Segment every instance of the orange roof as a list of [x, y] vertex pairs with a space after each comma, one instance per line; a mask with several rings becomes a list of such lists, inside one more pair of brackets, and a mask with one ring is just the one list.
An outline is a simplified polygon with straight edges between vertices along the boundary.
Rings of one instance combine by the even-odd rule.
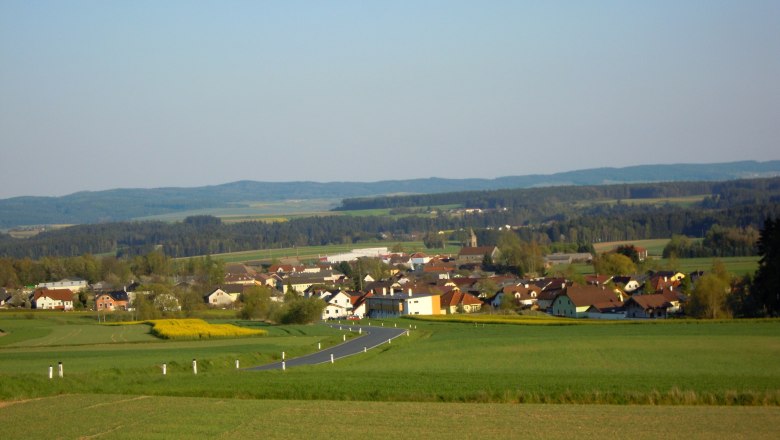
[[448, 307], [460, 305], [481, 305], [482, 301], [470, 294], [454, 290], [452, 290], [442, 295], [441, 296], [441, 307]]

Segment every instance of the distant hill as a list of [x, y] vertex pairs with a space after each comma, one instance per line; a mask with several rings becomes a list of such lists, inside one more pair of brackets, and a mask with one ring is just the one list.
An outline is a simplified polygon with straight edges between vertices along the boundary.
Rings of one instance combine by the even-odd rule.
[[92, 192], [82, 192], [60, 197], [19, 197], [0, 200], [0, 228], [34, 225], [95, 223], [126, 220], [181, 212], [247, 206], [249, 202], [268, 202], [290, 200], [336, 199], [394, 194], [418, 194], [460, 191], [523, 188], [568, 185], [595, 185], [621, 183], [672, 181], [714, 181], [776, 176], [780, 175], [780, 161], [757, 162], [752, 161], [714, 164], [692, 164], [646, 165], [618, 168], [601, 168], [542, 175], [511, 176], [492, 179], [450, 179], [436, 178], [366, 182], [289, 182], [285, 183], [273, 182], [240, 181], [221, 185], [190, 188], [123, 189]]

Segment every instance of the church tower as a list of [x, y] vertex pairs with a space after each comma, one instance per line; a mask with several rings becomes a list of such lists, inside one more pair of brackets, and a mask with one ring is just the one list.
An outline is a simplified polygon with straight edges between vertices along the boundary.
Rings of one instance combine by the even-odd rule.
[[468, 245], [468, 247], [477, 247], [477, 238], [472, 228], [470, 228], [470, 235]]

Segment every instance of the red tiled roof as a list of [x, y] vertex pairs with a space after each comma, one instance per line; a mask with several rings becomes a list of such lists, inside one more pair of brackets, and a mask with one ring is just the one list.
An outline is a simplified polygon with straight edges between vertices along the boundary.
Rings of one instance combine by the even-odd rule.
[[73, 301], [74, 294], [71, 290], [67, 289], [40, 289], [35, 291], [34, 300], [38, 301], [37, 300], [42, 297], [47, 297], [55, 300], [66, 301]]
[[496, 248], [495, 246], [483, 246], [479, 247], [464, 247], [460, 249], [459, 255], [477, 255], [481, 256], [487, 254], [492, 254]]
[[565, 293], [576, 307], [582, 307], [592, 305], [594, 304], [609, 303], [621, 304], [622, 302], [612, 290], [604, 288], [600, 286], [590, 285], [581, 285], [575, 284], [568, 287]]

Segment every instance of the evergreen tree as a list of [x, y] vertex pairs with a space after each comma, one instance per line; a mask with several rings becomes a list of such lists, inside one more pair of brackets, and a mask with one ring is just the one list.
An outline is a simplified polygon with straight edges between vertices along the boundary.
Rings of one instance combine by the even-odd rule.
[[756, 296], [757, 301], [763, 308], [766, 314], [770, 316], [778, 316], [780, 313], [780, 221], [771, 219], [767, 219], [761, 231], [758, 244], [760, 259], [758, 269], [753, 283], [752, 294]]

